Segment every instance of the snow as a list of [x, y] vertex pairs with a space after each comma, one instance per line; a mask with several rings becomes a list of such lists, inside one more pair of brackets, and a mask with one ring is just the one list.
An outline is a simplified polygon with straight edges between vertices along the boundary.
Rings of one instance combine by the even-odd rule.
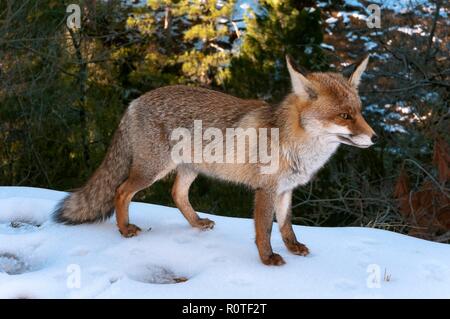
[[421, 100], [433, 103], [436, 103], [439, 99], [439, 94], [436, 92], [427, 92], [425, 96], [421, 98]]
[[[376, 4], [380, 5], [381, 9], [388, 9], [393, 11], [397, 13], [404, 13], [410, 11], [418, 6], [422, 6], [431, 10], [430, 8], [435, 8], [435, 4], [429, 0], [372, 0], [369, 2], [372, 4]], [[358, 7], [366, 9], [366, 6], [358, 0], [346, 0], [344, 1], [347, 6]], [[439, 10], [441, 11], [445, 13], [445, 10]]]
[[356, 0], [345, 0], [345, 4], [349, 6], [356, 7], [360, 7], [364, 8], [364, 6]]
[[376, 48], [379, 45], [375, 42], [371, 41], [367, 41], [364, 43], [366, 51], [370, 51]]
[[314, 49], [310, 46], [306, 46], [304, 50], [304, 53], [310, 55], [308, 54], [312, 54], [313, 50]]
[[386, 109], [384, 108], [380, 108], [378, 104], [372, 104], [365, 106], [363, 110], [364, 112], [368, 112], [370, 113], [384, 115], [386, 113]]
[[274, 250], [283, 255], [287, 264], [281, 267], [269, 267], [260, 263], [254, 241], [253, 220], [200, 214], [216, 221], [216, 229], [204, 232], [191, 228], [176, 209], [143, 203], [133, 203], [131, 207], [131, 220], [146, 231], [133, 238], [125, 239], [120, 236], [113, 219], [101, 224], [70, 226], [55, 224], [48, 218], [54, 206], [66, 193], [43, 189], [20, 187], [0, 187], [0, 298], [271, 298], [450, 298], [450, 246], [418, 239], [382, 230], [355, 227], [335, 228], [293, 226], [301, 241], [308, 245], [312, 253], [305, 258], [288, 253], [275, 226], [272, 241]]
[[319, 45], [323, 48], [331, 51], [335, 51], [335, 50], [334, 46], [329, 44], [323, 43], [322, 43]]
[[335, 24], [338, 20], [338, 19], [334, 17], [331, 17], [325, 20], [325, 22], [329, 24]]
[[345, 11], [340, 11], [337, 13], [337, 17], [341, 18], [342, 16], [343, 22], [344, 24], [348, 24], [350, 22], [350, 18], [348, 17], [352, 17], [359, 20], [365, 21], [367, 20], [367, 16], [356, 11], [344, 12]]
[[400, 32], [410, 35], [416, 34], [420, 34], [422, 36], [426, 36], [430, 35], [423, 31], [423, 30], [420, 25], [415, 25], [414, 28], [406, 27], [399, 27], [397, 30]]
[[343, 17], [343, 23], [346, 24], [350, 22], [350, 20], [348, 16], [350, 15], [346, 14], [346, 12], [341, 12], [341, 11], [337, 13], [338, 18], [339, 17]]
[[[401, 125], [397, 123], [389, 124], [390, 123], [381, 122], [380, 124], [383, 128], [386, 131], [392, 133], [403, 133], [403, 134], [407, 133], [407, 130]], [[389, 113], [392, 114], [397, 114], [395, 113]]]

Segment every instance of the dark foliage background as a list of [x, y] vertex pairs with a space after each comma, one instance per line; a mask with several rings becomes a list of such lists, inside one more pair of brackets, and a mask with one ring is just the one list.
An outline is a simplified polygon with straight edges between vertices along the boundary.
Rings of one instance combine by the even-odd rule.
[[[242, 97], [263, 99], [276, 104], [291, 90], [283, 58], [286, 53], [291, 54], [299, 65], [313, 71], [351, 71], [351, 63], [371, 52], [372, 58], [361, 92], [367, 119], [382, 137], [382, 142], [367, 151], [344, 146], [310, 184], [296, 191], [293, 205], [295, 221], [302, 224], [335, 226], [360, 225], [386, 228], [444, 242], [450, 239], [449, 175], [449, 119], [448, 96], [449, 80], [448, 3], [444, 1], [429, 1], [428, 5], [412, 6], [402, 13], [383, 8], [381, 29], [369, 29], [361, 16], [366, 14], [367, 1], [359, 1], [362, 5], [353, 7], [345, 1], [230, 1], [150, 0], [138, 6], [131, 1], [80, 1], [82, 21], [81, 29], [71, 30], [66, 27], [66, 6], [75, 1], [31, 0], [2, 0], [0, 4], [0, 184], [33, 186], [67, 190], [80, 186], [100, 163], [119, 119], [130, 101], [147, 91], [164, 85], [176, 83], [208, 87]], [[200, 177], [191, 188], [192, 203], [197, 210], [221, 215], [251, 217], [252, 193], [242, 187]], [[138, 200], [173, 206], [169, 190], [174, 177], [168, 177], [138, 195]], [[246, 10], [245, 3], [252, 5]]]

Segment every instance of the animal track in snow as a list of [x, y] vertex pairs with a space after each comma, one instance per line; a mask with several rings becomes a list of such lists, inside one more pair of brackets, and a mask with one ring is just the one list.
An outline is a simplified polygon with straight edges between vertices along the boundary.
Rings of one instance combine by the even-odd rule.
[[450, 268], [447, 266], [437, 262], [430, 261], [423, 264], [422, 267], [424, 271], [426, 278], [431, 279], [437, 281], [442, 281], [442, 278], [445, 278], [450, 272]]
[[90, 250], [88, 248], [84, 247], [76, 247], [70, 251], [69, 255], [74, 256], [79, 256], [79, 257], [88, 255], [90, 252]]
[[357, 288], [357, 286], [355, 282], [351, 280], [346, 279], [342, 279], [340, 280], [339, 280], [334, 283], [334, 287], [339, 290], [352, 290]]
[[0, 252], [0, 273], [5, 273], [9, 275], [17, 275], [37, 270], [40, 269], [38, 265], [25, 258], [15, 254], [7, 252]]
[[188, 280], [188, 278], [184, 276], [177, 275], [171, 270], [167, 268], [161, 266], [155, 265], [147, 265], [137, 268], [137, 267], [128, 273], [129, 278], [133, 280], [138, 281], [143, 283], [158, 284], [172, 284], [184, 282]]
[[32, 222], [24, 221], [12, 221], [8, 223], [4, 223], [0, 224], [0, 233], [7, 234], [21, 234], [34, 232], [38, 230], [41, 225]]

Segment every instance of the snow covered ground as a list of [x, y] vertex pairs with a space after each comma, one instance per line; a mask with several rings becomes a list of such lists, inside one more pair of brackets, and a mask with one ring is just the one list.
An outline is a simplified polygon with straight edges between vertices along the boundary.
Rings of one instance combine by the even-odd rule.
[[57, 225], [48, 219], [55, 204], [66, 193], [42, 189], [21, 187], [0, 187], [0, 298], [261, 298], [450, 298], [450, 246], [417, 239], [386, 231], [366, 228], [323, 228], [295, 226], [296, 235], [312, 250], [309, 257], [294, 256], [286, 250], [275, 226], [272, 240], [275, 251], [283, 255], [287, 264], [281, 267], [268, 267], [260, 263], [255, 245], [252, 220], [204, 215], [216, 221], [215, 230], [204, 232], [191, 228], [176, 209], [133, 202], [131, 209], [131, 220], [143, 229], [152, 229], [128, 240], [121, 237], [112, 220], [102, 224], [73, 226]]

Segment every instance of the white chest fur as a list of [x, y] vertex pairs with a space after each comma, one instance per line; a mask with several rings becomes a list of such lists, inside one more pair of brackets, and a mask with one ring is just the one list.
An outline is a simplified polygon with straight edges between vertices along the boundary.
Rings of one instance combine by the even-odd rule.
[[288, 149], [283, 149], [283, 154], [289, 163], [291, 169], [282, 176], [278, 184], [278, 194], [294, 189], [297, 186], [307, 184], [314, 175], [328, 160], [338, 148], [339, 144], [326, 138], [322, 138], [318, 137], [310, 140], [309, 142], [297, 145]]

